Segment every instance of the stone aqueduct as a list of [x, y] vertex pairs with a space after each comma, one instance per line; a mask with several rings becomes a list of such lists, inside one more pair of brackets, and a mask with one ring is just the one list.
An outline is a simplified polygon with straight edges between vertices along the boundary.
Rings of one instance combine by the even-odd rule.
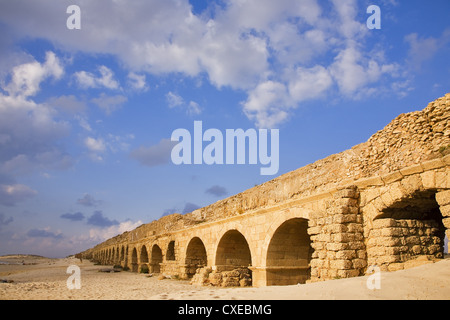
[[185, 279], [190, 278], [202, 267], [208, 266], [217, 271], [230, 270], [244, 266], [251, 270], [253, 286], [285, 285], [364, 275], [369, 266], [376, 265], [386, 272], [406, 268], [416, 261], [443, 258], [444, 236], [450, 237], [450, 93], [429, 104], [424, 110], [401, 115], [367, 141], [348, 150], [316, 162], [241, 193], [185, 215], [176, 214], [167, 216], [110, 239], [82, 253], [84, 257], [101, 263], [126, 266], [136, 273], [145, 268], [151, 272], [178, 276]]

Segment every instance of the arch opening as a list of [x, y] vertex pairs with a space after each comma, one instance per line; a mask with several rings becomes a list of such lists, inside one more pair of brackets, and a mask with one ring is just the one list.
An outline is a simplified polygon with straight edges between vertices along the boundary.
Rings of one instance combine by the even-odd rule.
[[139, 272], [142, 273], [149, 273], [149, 267], [148, 262], [149, 262], [147, 249], [145, 245], [143, 245], [141, 249], [140, 258], [140, 263]]
[[312, 252], [311, 242], [310, 237], [307, 232], [308, 227], [308, 223], [307, 219], [295, 218], [284, 222], [274, 233], [268, 247], [266, 262], [266, 277], [267, 285], [291, 285], [301, 283], [305, 283], [310, 277], [310, 263]]
[[138, 262], [137, 249], [135, 248], [133, 248], [131, 259], [131, 271], [133, 272], [137, 272], [138, 270]]
[[172, 261], [176, 260], [175, 251], [175, 241], [171, 241], [168, 246], [166, 254], [166, 260], [168, 261]]
[[161, 269], [160, 264], [162, 263], [163, 259], [162, 255], [162, 251], [159, 246], [155, 244], [154, 246], [153, 244], [152, 251], [150, 265], [150, 272], [155, 273], [160, 273]]
[[145, 245], [141, 247], [140, 262], [143, 263], [147, 263], [149, 262], [147, 249]]
[[207, 256], [206, 249], [202, 240], [197, 237], [193, 237], [190, 241], [187, 247], [186, 254], [185, 265], [186, 263], [186, 273], [188, 278], [193, 277], [197, 269], [203, 267], [207, 265]]
[[[407, 261], [414, 260], [420, 257], [435, 258], [439, 259], [444, 257], [444, 251], [445, 235], [446, 229], [443, 223], [443, 216], [440, 210], [440, 207], [435, 198], [436, 190], [426, 190], [424, 191], [418, 191], [396, 202], [383, 210], [373, 221], [373, 227], [369, 234], [368, 247], [368, 253], [369, 263], [381, 265], [388, 269], [399, 268]], [[383, 249], [387, 253], [383, 255], [379, 253]], [[379, 237], [384, 237], [384, 242], [378, 240]], [[384, 248], [380, 247], [379, 243], [383, 243]]]
[[239, 231], [235, 230], [230, 230], [225, 233], [222, 237], [218, 245], [216, 253], [216, 259], [215, 263], [217, 267], [224, 271], [227, 270], [232, 270], [241, 267], [247, 267], [251, 266], [252, 262], [250, 249], [247, 241], [243, 235]]

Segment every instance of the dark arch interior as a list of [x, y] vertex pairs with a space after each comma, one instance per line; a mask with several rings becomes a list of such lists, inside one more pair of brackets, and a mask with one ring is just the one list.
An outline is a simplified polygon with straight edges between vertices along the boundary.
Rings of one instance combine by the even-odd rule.
[[187, 272], [188, 277], [192, 277], [195, 273], [197, 268], [203, 267], [207, 265], [207, 255], [205, 247], [201, 239], [196, 237], [189, 242], [186, 253], [186, 258], [185, 263], [187, 267]]
[[168, 247], [166, 255], [166, 260], [167, 260], [171, 261], [176, 260], [175, 253], [175, 241], [171, 241], [168, 246]]
[[268, 248], [266, 264], [266, 272], [267, 285], [289, 285], [293, 284], [304, 283], [310, 278], [309, 269], [309, 265], [311, 258], [312, 251], [310, 238], [307, 232], [308, 224], [307, 220], [298, 218], [294, 218], [283, 223], [275, 232], [271, 240]]
[[247, 267], [251, 265], [251, 255], [249, 247], [247, 242], [245, 238], [239, 231], [235, 230], [230, 230], [224, 234], [220, 241], [217, 249], [216, 258], [216, 265], [230, 268], [237, 267]]
[[160, 263], [162, 263], [162, 251], [159, 246], [155, 244], [152, 248], [151, 263], [151, 272], [156, 273], [160, 273]]

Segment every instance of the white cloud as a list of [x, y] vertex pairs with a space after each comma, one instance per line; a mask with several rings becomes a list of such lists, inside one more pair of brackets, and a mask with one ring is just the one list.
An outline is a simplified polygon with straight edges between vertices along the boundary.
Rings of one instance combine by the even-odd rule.
[[146, 91], [149, 89], [146, 83], [146, 78], [145, 74], [142, 74], [140, 75], [136, 73], [132, 72], [130, 72], [127, 77], [128, 78], [128, 82], [132, 89], [139, 91]]
[[60, 77], [63, 72], [54, 53], [47, 53], [46, 62], [42, 64], [35, 62], [22, 64], [13, 68], [11, 80], [4, 87], [9, 95], [0, 94], [0, 173], [12, 177], [32, 172], [36, 170], [61, 169], [71, 166], [72, 161], [70, 156], [65, 151], [60, 141], [69, 134], [70, 127], [67, 122], [57, 119], [58, 111], [49, 103], [38, 104], [28, 97], [35, 94], [39, 91], [39, 84], [47, 77]]
[[119, 89], [120, 86], [118, 81], [114, 79], [114, 73], [108, 67], [102, 65], [102, 66], [98, 67], [99, 76], [97, 76], [92, 73], [84, 71], [75, 72], [74, 76], [79, 86], [83, 88], [100, 88], [115, 89]]
[[117, 225], [113, 225], [109, 227], [105, 228], [93, 228], [89, 230], [89, 238], [90, 240], [99, 242], [104, 241], [122, 233], [133, 230], [144, 223], [141, 221], [134, 222], [130, 220], [126, 221], [121, 223]]
[[286, 110], [292, 107], [292, 102], [289, 96], [288, 91], [285, 85], [281, 83], [272, 81], [268, 81], [258, 85], [255, 89], [250, 92], [247, 101], [243, 103], [244, 111], [249, 118], [255, 121], [256, 125], [261, 128], [272, 128], [285, 120], [288, 114], [287, 114]]
[[52, 77], [58, 79], [63, 75], [64, 71], [59, 61], [59, 60], [53, 52], [46, 52], [46, 61], [42, 64], [36, 61], [19, 65], [13, 68], [10, 82], [4, 89], [12, 96], [20, 96], [27, 97], [35, 95], [39, 91], [41, 82], [48, 78]]
[[179, 95], [172, 92], [170, 92], [166, 94], [166, 98], [168, 105], [171, 109], [176, 107], [185, 108], [187, 113], [190, 115], [196, 115], [201, 114], [202, 111], [200, 106], [197, 102], [193, 101], [186, 103], [184, 99]]
[[122, 95], [108, 96], [104, 93], [101, 93], [99, 97], [91, 100], [93, 102], [99, 107], [108, 115], [109, 115], [120, 108], [128, 99], [124, 96]]
[[184, 99], [180, 96], [172, 92], [168, 92], [166, 95], [166, 97], [168, 104], [169, 108], [173, 108], [181, 105], [184, 104]]
[[436, 38], [432, 37], [421, 37], [416, 33], [412, 33], [407, 35], [404, 39], [410, 46], [408, 54], [410, 64], [416, 69], [420, 69], [423, 63], [432, 59], [437, 53], [440, 49], [446, 47], [450, 40], [450, 27], [449, 29], [444, 30], [441, 36]]
[[[394, 74], [386, 68], [393, 64], [378, 58], [372, 44], [368, 43], [370, 35], [361, 14], [365, 9], [357, 0], [334, 0], [327, 6], [316, 0], [247, 0], [231, 0], [224, 5], [215, 7], [203, 15], [197, 16], [192, 13], [189, 1], [113, 1], [107, 6], [91, 1], [82, 1], [81, 5], [85, 12], [102, 12], [95, 15], [83, 16], [83, 28], [80, 33], [67, 36], [67, 30], [56, 28], [57, 20], [54, 16], [61, 5], [47, 0], [42, 0], [38, 5], [20, 0], [6, 6], [0, 16], [6, 22], [27, 35], [48, 38], [68, 49], [75, 48], [84, 52], [112, 54], [118, 57], [125, 67], [129, 67], [128, 84], [133, 90], [146, 90], [144, 72], [156, 75], [171, 73], [183, 74], [192, 77], [201, 75], [217, 88], [228, 87], [247, 92], [248, 97], [242, 104], [247, 115], [259, 125], [266, 124], [276, 125], [281, 121], [306, 98], [314, 99], [337, 87], [337, 93], [352, 99], [366, 93], [388, 88], [386, 76]], [[120, 85], [109, 68], [101, 66], [97, 75], [86, 71], [79, 71], [75, 76], [80, 85], [87, 88], [100, 88], [119, 89]], [[197, 114], [201, 111], [195, 102], [183, 103], [188, 113]], [[47, 23], [39, 24], [31, 18], [38, 12]], [[307, 78], [312, 76], [317, 86], [308, 91]], [[169, 106], [180, 106], [175, 93]], [[412, 46], [421, 39], [412, 36], [409, 40]], [[257, 107], [252, 104], [260, 100], [264, 106]], [[284, 89], [279, 86], [268, 87], [269, 83], [282, 85]], [[309, 73], [315, 70], [320, 73], [316, 76]], [[24, 25], [16, 22], [32, 20]], [[291, 77], [299, 72], [297, 80]], [[263, 94], [264, 87], [270, 94]]]
[[20, 202], [37, 195], [37, 191], [36, 191], [25, 185], [19, 184], [0, 184], [0, 204], [7, 206], [14, 206], [18, 202]]
[[321, 66], [318, 65], [308, 69], [299, 67], [296, 71], [294, 76], [289, 83], [289, 92], [293, 100], [297, 103], [307, 100], [319, 98], [331, 86], [333, 82], [328, 70]]

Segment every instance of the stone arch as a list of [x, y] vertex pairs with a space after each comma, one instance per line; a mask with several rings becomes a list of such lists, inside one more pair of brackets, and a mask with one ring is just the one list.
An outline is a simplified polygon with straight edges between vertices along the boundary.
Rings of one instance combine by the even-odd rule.
[[136, 247], [134, 247], [132, 251], [131, 258], [131, 271], [133, 272], [137, 272], [138, 270], [138, 256]]
[[169, 242], [166, 253], [166, 261], [172, 261], [176, 260], [175, 247], [175, 241], [173, 240]]
[[186, 256], [185, 260], [186, 268], [186, 273], [188, 277], [192, 277], [195, 273], [197, 268], [203, 267], [207, 265], [207, 254], [205, 246], [202, 240], [198, 237], [195, 237], [190, 240], [186, 250]]
[[272, 237], [267, 250], [266, 267], [266, 285], [289, 285], [301, 283], [305, 283], [310, 277], [309, 263], [310, 263], [312, 251], [310, 238], [307, 231], [308, 227], [308, 220], [300, 218], [294, 218], [284, 222], [277, 228]]
[[155, 243], [152, 247], [151, 255], [150, 268], [150, 272], [155, 273], [160, 273], [161, 269], [160, 267], [160, 263], [162, 263], [163, 259], [162, 251], [160, 247], [156, 244]]
[[[298, 207], [291, 207], [293, 208], [286, 209], [274, 215], [274, 218], [272, 222], [268, 227], [265, 233], [266, 237], [264, 239], [263, 248], [268, 248], [269, 245], [275, 233], [280, 226], [285, 222], [291, 219], [297, 218], [307, 220], [305, 221], [310, 221], [313, 214], [311, 210], [309, 209]], [[261, 257], [261, 265], [264, 266], [267, 260], [267, 256], [268, 250], [262, 250]]]
[[147, 249], [145, 245], [144, 244], [141, 248], [140, 255], [140, 263], [148, 263], [149, 261]]
[[[420, 260], [433, 258], [442, 258], [444, 253], [444, 242], [446, 230], [444, 223], [445, 216], [442, 212], [442, 205], [437, 200], [437, 194], [440, 190], [430, 185], [424, 188], [419, 175], [410, 176], [395, 184], [391, 185], [387, 192], [383, 193], [372, 201], [372, 210], [367, 223], [370, 227], [367, 233], [367, 243], [368, 265], [379, 265], [382, 270], [397, 270], [416, 264], [411, 260]], [[396, 192], [397, 196], [393, 196], [396, 190], [401, 192]]]
[[120, 253], [120, 261], [124, 261], [125, 259], [125, 247], [123, 246], [121, 246]]
[[238, 267], [247, 267], [252, 265], [252, 258], [250, 248], [248, 243], [246, 239], [242, 233], [235, 229], [233, 229], [226, 232], [221, 238], [218, 244], [216, 251], [215, 265], [222, 270], [230, 270], [234, 269]]

